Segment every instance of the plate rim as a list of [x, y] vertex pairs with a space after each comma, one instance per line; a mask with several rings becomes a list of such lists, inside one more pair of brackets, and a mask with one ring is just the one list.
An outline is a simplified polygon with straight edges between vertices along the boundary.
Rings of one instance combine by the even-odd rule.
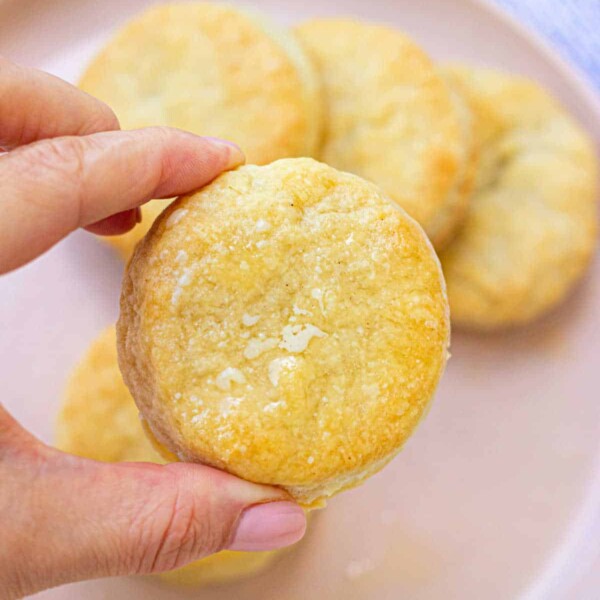
[[[555, 46], [542, 34], [526, 23], [521, 21], [506, 9], [493, 2], [493, 0], [461, 0], [487, 13], [517, 34], [521, 39], [525, 40], [532, 49], [538, 53], [558, 71], [562, 77], [571, 82], [577, 93], [581, 95], [592, 114], [599, 127], [600, 125], [600, 94], [596, 92], [595, 87], [592, 81], [577, 63], [569, 60], [563, 56], [559, 49]], [[600, 139], [595, 139], [596, 144], [600, 145]]]

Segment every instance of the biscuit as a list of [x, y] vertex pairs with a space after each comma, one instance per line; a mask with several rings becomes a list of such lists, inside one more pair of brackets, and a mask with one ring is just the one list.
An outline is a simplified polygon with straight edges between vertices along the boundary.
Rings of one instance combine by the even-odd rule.
[[300, 25], [296, 30], [320, 73], [325, 104], [324, 142], [318, 158], [334, 167], [357, 174], [376, 183], [421, 224], [436, 247], [442, 247], [461, 220], [466, 196], [462, 191], [469, 155], [456, 106], [447, 87], [429, 58], [417, 45], [404, 35], [387, 27], [344, 19], [318, 19]]
[[306, 508], [322, 505], [327, 497], [362, 482], [393, 458], [418, 423], [433, 394], [446, 362], [449, 329], [446, 293], [438, 259], [421, 227], [371, 183], [309, 159], [286, 159], [264, 167], [247, 166], [225, 174], [196, 194], [178, 199], [161, 215], [135, 252], [124, 277], [118, 333], [119, 359], [126, 383], [157, 440], [183, 460], [208, 464], [255, 482], [283, 487]]
[[447, 282], [453, 323], [476, 329], [504, 328], [529, 322], [557, 305], [581, 277], [594, 251], [597, 231], [597, 170], [592, 144], [583, 131], [547, 93], [534, 83], [522, 78], [480, 68], [454, 67], [446, 70], [455, 87], [474, 106], [480, 159], [475, 189], [467, 217], [454, 242], [440, 255]]
[[[57, 446], [64, 451], [102, 462], [139, 461], [159, 463], [165, 462], [152, 446], [142, 429], [137, 408], [123, 381], [118, 367], [115, 328], [111, 326], [97, 338], [73, 373], [68, 386], [57, 424]], [[245, 552], [223, 551], [176, 570], [158, 575], [162, 580], [183, 585], [199, 585], [235, 579], [261, 571], [270, 564], [279, 552]]]
[[[116, 113], [124, 130], [163, 124], [203, 135], [233, 140], [243, 149], [250, 164], [267, 164], [278, 158], [314, 155], [320, 138], [322, 105], [319, 80], [309, 59], [292, 34], [280, 29], [260, 15], [219, 3], [182, 3], [152, 7], [124, 26], [96, 56], [81, 78], [80, 88], [106, 102]], [[127, 256], [144, 233], [144, 228], [136, 228], [121, 240], [105, 238]], [[150, 212], [145, 206], [143, 210], [145, 223], [151, 222]]]
[[465, 219], [474, 187], [479, 165], [479, 145], [475, 129], [476, 127], [475, 108], [471, 103], [468, 97], [455, 88], [454, 80], [450, 77], [446, 77], [445, 72], [441, 69], [440, 74], [444, 80], [449, 91], [456, 115], [460, 124], [462, 140], [459, 177], [456, 185], [448, 197], [445, 210], [454, 216], [453, 220], [442, 215], [438, 216], [438, 222], [447, 224], [445, 228], [441, 225], [440, 238], [444, 242], [436, 246], [439, 252], [450, 243]]

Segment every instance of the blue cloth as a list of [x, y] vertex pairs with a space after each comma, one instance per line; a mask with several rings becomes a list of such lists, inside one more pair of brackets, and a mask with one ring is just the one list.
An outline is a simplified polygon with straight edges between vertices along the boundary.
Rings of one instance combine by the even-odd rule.
[[598, 92], [600, 88], [600, 0], [492, 0], [525, 24], [541, 33], [567, 60], [576, 64], [592, 83]]

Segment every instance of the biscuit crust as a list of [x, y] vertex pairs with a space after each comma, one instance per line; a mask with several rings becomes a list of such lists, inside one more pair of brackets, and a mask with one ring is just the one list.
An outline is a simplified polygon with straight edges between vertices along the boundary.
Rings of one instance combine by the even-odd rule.
[[56, 433], [57, 447], [66, 452], [103, 462], [146, 461], [158, 463], [165, 463], [143, 432], [138, 410], [123, 380], [118, 366], [115, 327], [111, 326], [103, 331], [90, 347], [71, 375], [66, 388], [65, 397], [57, 420]]
[[[440, 241], [435, 248], [439, 251], [449, 245], [465, 220], [474, 188], [480, 159], [480, 149], [475, 129], [477, 122], [474, 112], [475, 108], [471, 103], [468, 97], [455, 88], [455, 81], [450, 77], [446, 77], [444, 71], [439, 71], [450, 93], [452, 102], [459, 121], [462, 139], [458, 178], [457, 184], [451, 192], [445, 205], [436, 218]], [[448, 217], [446, 213], [451, 214], [452, 218]]]
[[425, 52], [403, 34], [387, 27], [345, 19], [317, 19], [296, 27], [297, 34], [311, 55], [321, 77], [325, 104], [325, 124], [323, 145], [318, 158], [334, 167], [357, 174], [379, 185], [423, 227], [436, 247], [440, 249], [451, 235], [463, 216], [462, 204], [465, 196], [460, 192], [468, 159], [468, 153], [459, 115], [448, 88]]
[[129, 129], [155, 125], [168, 125], [203, 135], [221, 137], [239, 143], [250, 163], [265, 164], [282, 157], [304, 155], [314, 150], [320, 127], [318, 85], [310, 62], [292, 35], [285, 35], [265, 19], [221, 3], [174, 3], [150, 8], [121, 29], [96, 57], [81, 78], [80, 88], [108, 103], [116, 113], [123, 127]]
[[557, 305], [580, 278], [589, 263], [596, 244], [597, 230], [597, 167], [592, 144], [583, 131], [543, 89], [526, 79], [489, 70], [455, 66], [445, 70], [455, 87], [474, 107], [480, 161], [475, 189], [467, 218], [452, 244], [440, 255], [447, 282], [453, 322], [465, 327], [479, 329], [505, 328], [529, 322]]
[[[160, 463], [165, 462], [156, 451], [144, 433], [140, 421], [139, 412], [123, 380], [118, 367], [115, 329], [113, 325], [105, 330], [92, 344], [70, 378], [57, 423], [57, 446], [66, 452], [102, 462], [137, 461]], [[169, 583], [188, 586], [205, 585], [209, 583], [232, 580], [253, 574], [267, 567], [280, 552], [245, 552], [223, 551], [157, 577]]]
[[[236, 142], [244, 151], [250, 164], [267, 164], [278, 158], [315, 155], [319, 144], [322, 126], [322, 103], [319, 79], [311, 62], [293, 34], [277, 27], [261, 14], [218, 3], [176, 3], [151, 8], [135, 18], [121, 29], [96, 56], [80, 79], [80, 88], [106, 102], [116, 113], [124, 130], [164, 124], [201, 135], [218, 137]], [[167, 205], [162, 202], [142, 206], [143, 223], [122, 236], [103, 238], [127, 260], [156, 216]]]
[[265, 167], [247, 166], [225, 174], [196, 194], [179, 199], [162, 214], [134, 254], [124, 280], [118, 329], [119, 359], [126, 382], [157, 440], [182, 459], [212, 465], [251, 481], [282, 486], [306, 507], [321, 504], [326, 497], [356, 484], [385, 465], [396, 454], [415, 427], [431, 399], [446, 362], [449, 329], [446, 291], [437, 257], [420, 226], [372, 184], [309, 159], [287, 159]]

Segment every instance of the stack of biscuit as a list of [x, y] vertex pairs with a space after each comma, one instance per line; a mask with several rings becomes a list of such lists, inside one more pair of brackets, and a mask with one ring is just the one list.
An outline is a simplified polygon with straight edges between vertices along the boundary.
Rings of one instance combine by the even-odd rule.
[[524, 78], [475, 67], [455, 66], [436, 68], [422, 50], [402, 34], [387, 27], [348, 20], [313, 20], [295, 29], [316, 64], [322, 81], [326, 116], [320, 158], [334, 166], [354, 172], [378, 184], [425, 229], [440, 256], [447, 284], [453, 324], [482, 331], [523, 325], [552, 309], [568, 294], [589, 263], [595, 247], [597, 228], [597, 174], [593, 145], [584, 132], [542, 88]]
[[[596, 165], [593, 147], [586, 134], [541, 87], [521, 77], [468, 66], [437, 66], [413, 40], [390, 27], [347, 19], [317, 19], [300, 25], [290, 32], [279, 30], [264, 18], [218, 4], [182, 4], [152, 8], [125, 27], [94, 60], [80, 81], [81, 88], [109, 103], [125, 128], [162, 124], [232, 140], [242, 147], [249, 163], [263, 165], [284, 157], [309, 156], [374, 182], [421, 224], [439, 253], [444, 268], [454, 325], [486, 330], [509, 327], [529, 322], [556, 306], [579, 280], [593, 253], [596, 237]], [[111, 241], [126, 259], [165, 204], [155, 201], [144, 207], [144, 225]]]
[[[223, 4], [187, 3], [153, 7], [125, 26], [95, 58], [80, 80], [80, 88], [110, 104], [124, 129], [162, 125], [234, 141], [242, 147], [250, 165], [267, 165], [279, 159], [308, 156], [371, 181], [421, 225], [438, 254], [444, 271], [453, 324], [472, 329], [493, 330], [524, 324], [551, 310], [564, 298], [581, 277], [592, 256], [596, 238], [596, 166], [592, 144], [584, 132], [542, 88], [520, 77], [469, 66], [438, 66], [406, 35], [389, 27], [347, 19], [316, 19], [286, 32], [262, 16]], [[134, 402], [120, 375], [112, 328], [99, 338], [73, 376], [60, 420], [59, 444], [64, 450], [99, 460], [163, 460], [144, 437]], [[223, 553], [187, 568], [178, 579], [198, 583], [255, 572], [268, 564], [273, 554], [244, 556], [237, 553]], [[168, 203], [156, 200], [143, 206], [143, 223], [125, 235], [108, 239], [126, 261]], [[337, 178], [300, 160], [297, 171]], [[414, 412], [415, 423], [426, 407]]]

